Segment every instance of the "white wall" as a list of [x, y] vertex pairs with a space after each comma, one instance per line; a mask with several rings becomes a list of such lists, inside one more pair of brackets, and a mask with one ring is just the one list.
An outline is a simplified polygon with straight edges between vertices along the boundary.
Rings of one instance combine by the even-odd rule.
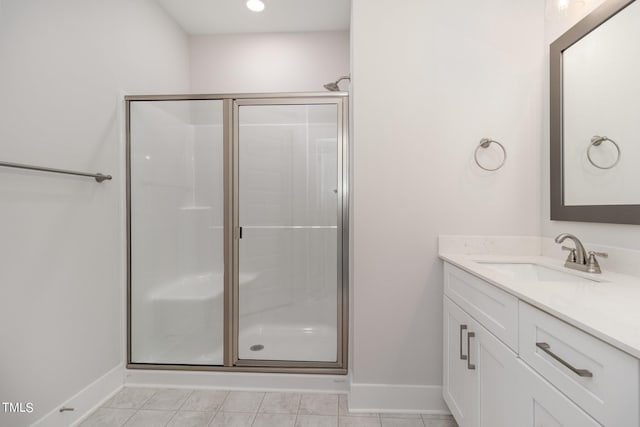
[[[352, 49], [354, 158], [353, 207], [353, 327], [351, 408], [363, 409], [443, 409], [440, 386], [442, 382], [442, 264], [437, 257], [437, 234], [476, 234], [537, 235], [540, 231], [540, 156], [543, 85], [543, 3], [538, 0], [489, 0], [481, 2], [428, 2], [416, 0], [353, 0], [352, 19]], [[491, 137], [505, 144], [509, 156], [503, 169], [492, 173], [480, 170], [473, 161], [473, 152], [482, 137]]]
[[196, 93], [235, 93], [324, 91], [323, 85], [349, 73], [349, 32], [310, 32], [308, 33], [272, 33], [196, 36], [190, 37], [191, 61], [191, 92]]
[[607, 224], [554, 221], [550, 221], [549, 186], [549, 155], [549, 82], [548, 71], [549, 53], [548, 45], [556, 39], [588, 13], [601, 4], [604, 0], [591, 0], [586, 7], [572, 9], [567, 13], [547, 13], [545, 24], [545, 92], [544, 115], [544, 138], [542, 146], [542, 236], [553, 237], [562, 232], [567, 232], [577, 235], [585, 244], [590, 243], [640, 250], [640, 226], [636, 225]]
[[[113, 181], [98, 184], [90, 179], [0, 168], [0, 212], [1, 236], [0, 247], [2, 295], [0, 301], [0, 400], [34, 403], [33, 414], [12, 416], [0, 413], [0, 425], [26, 426], [63, 404], [66, 400], [123, 362], [124, 284], [124, 184], [121, 104], [123, 92], [188, 92], [188, 39], [153, 1], [99, 0], [3, 0], [0, 6], [0, 160], [87, 171], [99, 171], [114, 175]], [[81, 413], [89, 408], [75, 408]]]

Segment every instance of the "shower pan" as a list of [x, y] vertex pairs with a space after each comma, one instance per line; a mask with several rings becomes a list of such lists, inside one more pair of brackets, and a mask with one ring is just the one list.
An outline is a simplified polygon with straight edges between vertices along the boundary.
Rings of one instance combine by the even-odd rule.
[[347, 363], [348, 191], [347, 94], [346, 93], [135, 96], [125, 97], [127, 122], [128, 346], [128, 367], [146, 369], [183, 369], [270, 372], [346, 373]]

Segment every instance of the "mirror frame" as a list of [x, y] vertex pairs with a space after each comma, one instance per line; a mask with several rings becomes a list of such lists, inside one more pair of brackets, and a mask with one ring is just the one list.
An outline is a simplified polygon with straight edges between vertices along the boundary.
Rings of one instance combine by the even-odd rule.
[[563, 144], [562, 56], [564, 51], [570, 47], [636, 0], [607, 0], [572, 27], [550, 45], [550, 220], [626, 224], [640, 224], [640, 205], [588, 205], [568, 206], [564, 205]]

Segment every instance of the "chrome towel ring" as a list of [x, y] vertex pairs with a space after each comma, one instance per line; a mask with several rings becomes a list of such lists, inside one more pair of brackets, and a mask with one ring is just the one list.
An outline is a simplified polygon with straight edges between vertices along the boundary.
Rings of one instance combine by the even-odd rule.
[[[501, 168], [506, 162], [507, 154], [505, 147], [499, 142], [491, 139], [486, 138], [482, 138], [474, 153], [474, 159], [477, 165], [482, 169], [488, 171], [495, 171]], [[493, 168], [489, 168], [482, 165], [478, 159], [478, 153], [480, 148], [486, 149], [492, 144], [490, 143], [494, 143], [500, 147], [503, 152], [503, 158], [501, 162], [497, 167]]]
[[[587, 156], [588, 160], [594, 167], [605, 170], [610, 169], [614, 167], [619, 163], [621, 156], [621, 152], [620, 148], [617, 143], [613, 140], [605, 136], [600, 136], [596, 135], [591, 138], [591, 142], [587, 150]], [[617, 152], [616, 160], [610, 165], [606, 166], [602, 166], [598, 164], [592, 159], [591, 154], [591, 149], [595, 146], [599, 146], [605, 141], [609, 141], [615, 148]]]

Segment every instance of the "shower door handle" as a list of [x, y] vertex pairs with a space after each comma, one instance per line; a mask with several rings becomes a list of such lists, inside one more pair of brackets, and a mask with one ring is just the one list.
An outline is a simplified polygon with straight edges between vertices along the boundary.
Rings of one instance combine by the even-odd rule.
[[234, 236], [236, 240], [242, 239], [242, 227], [236, 227], [235, 229]]

